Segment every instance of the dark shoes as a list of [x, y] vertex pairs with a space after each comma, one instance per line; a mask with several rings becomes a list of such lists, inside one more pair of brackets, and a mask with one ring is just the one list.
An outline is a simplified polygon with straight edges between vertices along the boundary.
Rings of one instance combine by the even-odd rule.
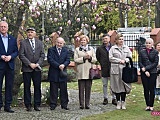
[[26, 109], [26, 111], [32, 111], [31, 106], [27, 106]]
[[36, 105], [34, 108], [35, 111], [41, 111]]
[[84, 106], [80, 106], [80, 109], [84, 109]]
[[117, 105], [117, 100], [115, 99], [113, 99], [112, 102], [113, 105]]
[[62, 109], [69, 110], [69, 108], [65, 107], [61, 107]]
[[[90, 107], [86, 105], [85, 108], [86, 109], [90, 109]], [[84, 109], [84, 106], [80, 106], [80, 109]]]
[[55, 110], [56, 107], [50, 107], [50, 110]]
[[107, 105], [108, 103], [108, 99], [104, 99], [103, 104], [103, 105]]
[[85, 106], [85, 109], [90, 109], [90, 107], [89, 106]]
[[5, 113], [6, 112], [13, 113], [15, 112], [13, 110], [12, 111], [10, 107], [9, 109], [4, 108]]

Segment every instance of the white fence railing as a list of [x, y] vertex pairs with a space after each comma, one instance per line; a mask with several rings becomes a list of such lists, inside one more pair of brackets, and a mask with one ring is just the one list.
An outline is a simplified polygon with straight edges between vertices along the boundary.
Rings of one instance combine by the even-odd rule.
[[150, 37], [150, 33], [140, 33], [132, 34], [126, 33], [128, 34], [124, 33], [123, 32], [124, 40], [124, 44], [130, 47], [132, 47], [136, 46], [136, 39], [139, 39], [141, 37], [145, 38], [145, 39]]

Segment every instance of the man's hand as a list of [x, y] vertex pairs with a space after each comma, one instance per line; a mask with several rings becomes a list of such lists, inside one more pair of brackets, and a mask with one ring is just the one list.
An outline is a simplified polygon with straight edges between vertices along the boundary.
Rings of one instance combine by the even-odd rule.
[[5, 55], [3, 55], [2, 54], [1, 59], [5, 61]]
[[11, 60], [11, 56], [9, 55], [10, 56], [5, 56], [5, 62], [9, 62]]
[[64, 64], [61, 64], [59, 67], [62, 72], [65, 66]]
[[5, 62], [9, 62], [11, 60], [11, 56], [10, 55], [8, 56], [2, 55], [1, 57]]
[[31, 63], [30, 66], [33, 70], [34, 69], [38, 66], [34, 63]]

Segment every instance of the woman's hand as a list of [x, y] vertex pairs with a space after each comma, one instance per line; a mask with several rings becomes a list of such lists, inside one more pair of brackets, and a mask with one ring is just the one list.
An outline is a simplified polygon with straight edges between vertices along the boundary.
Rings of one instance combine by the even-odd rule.
[[146, 71], [144, 67], [140, 69], [143, 71], [144, 73]]
[[150, 74], [147, 70], [145, 73], [147, 77], [150, 77]]
[[86, 56], [85, 54], [84, 59], [90, 59], [92, 57], [90, 55], [86, 53]]
[[121, 64], [125, 64], [125, 60], [121, 60], [120, 63]]

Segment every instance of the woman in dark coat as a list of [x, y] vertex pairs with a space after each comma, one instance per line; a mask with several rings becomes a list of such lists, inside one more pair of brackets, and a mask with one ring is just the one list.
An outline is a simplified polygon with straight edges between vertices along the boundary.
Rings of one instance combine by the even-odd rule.
[[145, 43], [145, 47], [146, 46], [143, 50], [140, 51], [139, 56], [139, 64], [141, 75], [142, 82], [144, 90], [144, 94], [146, 105], [147, 106], [145, 110], [148, 111], [153, 111], [154, 100], [155, 96], [155, 91], [154, 91], [156, 83], [157, 75], [157, 67], [159, 59], [158, 55], [158, 51], [153, 48], [153, 45], [154, 43], [152, 38], [148, 38]]

